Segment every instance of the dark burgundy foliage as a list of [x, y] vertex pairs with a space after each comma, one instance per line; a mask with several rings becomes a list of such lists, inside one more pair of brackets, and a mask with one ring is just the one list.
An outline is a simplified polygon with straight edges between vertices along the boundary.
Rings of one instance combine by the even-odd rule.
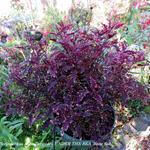
[[[57, 32], [49, 34], [49, 40], [57, 43], [49, 53], [46, 49], [46, 42], [44, 47], [33, 40], [29, 40], [32, 50], [28, 58], [21, 63], [12, 65], [11, 68], [10, 79], [23, 89], [20, 93], [15, 95], [7, 104], [7, 114], [20, 113], [29, 117], [31, 125], [38, 120], [43, 120], [45, 127], [51, 124], [61, 127], [63, 132], [70, 129], [74, 136], [81, 139], [89, 138], [89, 139], [97, 141], [103, 141], [105, 136], [110, 132], [114, 122], [114, 113], [110, 104], [112, 104], [116, 101], [120, 101], [125, 106], [129, 100], [141, 99], [145, 104], [148, 97], [145, 87], [132, 78], [128, 73], [134, 64], [144, 60], [144, 54], [140, 52], [128, 50], [126, 44], [118, 41], [115, 36], [116, 34], [116, 30], [123, 24], [114, 24], [110, 23], [107, 27], [105, 24], [101, 30], [94, 28], [92, 28], [87, 31], [80, 29], [74, 29], [72, 25], [67, 25], [60, 23], [57, 27]], [[61, 47], [57, 46], [58, 43]]]

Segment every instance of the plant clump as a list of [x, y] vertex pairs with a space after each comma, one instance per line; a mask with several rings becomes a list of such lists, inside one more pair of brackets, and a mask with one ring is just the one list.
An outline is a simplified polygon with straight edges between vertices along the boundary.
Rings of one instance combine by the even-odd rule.
[[5, 106], [8, 114], [14, 114], [18, 113], [28, 117], [31, 125], [38, 120], [43, 120], [43, 126], [46, 127], [50, 125], [54, 125], [60, 127], [63, 133], [69, 131], [70, 129], [73, 136], [80, 139], [88, 139], [101, 142], [105, 141], [107, 136], [112, 130], [114, 123], [114, 111], [112, 107], [114, 103], [119, 101], [123, 105], [127, 105], [130, 100], [140, 99], [146, 105], [149, 97], [144, 85], [142, 85], [135, 80], [129, 73], [130, 69], [139, 61], [144, 61], [144, 53], [137, 51], [133, 51], [128, 49], [126, 44], [122, 42], [119, 42], [115, 35], [117, 34], [116, 30], [123, 25], [120, 23], [109, 23], [109, 25], [104, 25], [103, 29], [91, 28], [87, 31], [80, 28], [74, 29], [73, 24], [67, 24], [61, 23], [56, 26], [57, 31], [50, 33], [48, 39], [57, 44], [52, 47], [50, 53], [46, 48], [46, 42], [40, 41], [29, 40], [30, 42], [29, 46], [31, 50], [27, 58], [23, 61], [17, 64], [12, 64], [10, 67], [10, 82], [13, 82], [22, 89], [16, 93], [8, 92], [9, 84], [5, 86], [5, 90], [9, 98]]

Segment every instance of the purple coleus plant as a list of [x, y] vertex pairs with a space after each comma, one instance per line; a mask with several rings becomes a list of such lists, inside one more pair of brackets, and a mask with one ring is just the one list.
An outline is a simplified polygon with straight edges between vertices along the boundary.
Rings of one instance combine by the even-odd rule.
[[139, 61], [144, 61], [144, 53], [140, 51], [133, 51], [128, 49], [126, 44], [122, 42], [119, 42], [115, 35], [117, 34], [116, 29], [123, 25], [119, 23], [111, 23], [108, 25], [104, 25], [102, 29], [90, 28], [86, 31], [80, 28], [76, 29], [70, 24], [65, 24], [61, 23], [56, 25], [57, 31], [49, 34], [48, 40], [53, 41], [53, 45], [50, 51], [44, 47], [39, 46], [37, 42], [33, 42], [29, 45], [32, 50], [27, 59], [18, 64], [12, 64], [10, 67], [10, 81], [13, 82], [20, 87], [20, 91], [16, 93], [11, 93], [5, 107], [8, 114], [14, 114], [18, 113], [27, 116], [29, 119], [31, 124], [39, 120], [43, 120], [43, 126], [46, 127], [50, 125], [54, 125], [60, 127], [63, 133], [69, 131], [75, 137], [81, 139], [88, 139], [101, 142], [105, 140], [106, 135], [110, 133], [114, 123], [114, 111], [112, 107], [114, 103], [119, 101], [123, 105], [127, 105], [129, 101], [139, 99], [145, 104], [148, 102], [149, 96], [144, 85], [142, 85], [133, 78], [129, 73], [130, 69]]

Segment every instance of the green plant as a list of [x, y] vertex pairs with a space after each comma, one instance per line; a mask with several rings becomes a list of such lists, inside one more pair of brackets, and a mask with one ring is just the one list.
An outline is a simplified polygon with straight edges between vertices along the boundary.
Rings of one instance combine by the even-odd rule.
[[[53, 149], [54, 145], [53, 137], [54, 139], [54, 133], [52, 131], [52, 127], [50, 126], [46, 129], [43, 130], [42, 125], [44, 123], [40, 122], [39, 122], [35, 124], [34, 125], [29, 127], [28, 121], [23, 124], [23, 130], [22, 134], [18, 137], [20, 143], [23, 143], [23, 148], [25, 148], [25, 150], [34, 150], [36, 148], [38, 150], [46, 150]], [[61, 145], [62, 140], [59, 134], [58, 135], [56, 131], [55, 136], [55, 144], [56, 150], [60, 150], [65, 147], [65, 145]]]
[[133, 45], [131, 44], [137, 45], [141, 48], [139, 49], [144, 48], [150, 46], [148, 40], [149, 42], [149, 37], [150, 29], [149, 25], [150, 23], [149, 19], [146, 19], [147, 12], [145, 10], [145, 16], [142, 16], [142, 8], [137, 8], [135, 7], [133, 2], [132, 1], [130, 8], [128, 12], [125, 16], [121, 18], [121, 21], [124, 22], [125, 25], [123, 30], [120, 30], [120, 32], [122, 36], [126, 41], [129, 45]]
[[134, 40], [133, 35], [134, 37], [137, 33], [138, 31], [139, 33], [138, 18], [139, 10], [134, 8], [135, 7], [131, 7], [131, 10], [130, 8], [128, 14], [126, 14], [122, 19], [121, 17], [122, 22], [126, 23], [125, 24], [125, 28], [122, 30], [121, 28], [120, 32], [122, 36], [127, 42], [130, 46], [131, 44], [135, 43]]
[[2, 64], [0, 64], [0, 86], [1, 88], [4, 82], [5, 82], [8, 77], [8, 67], [7, 69], [6, 65]]
[[13, 149], [13, 145], [17, 144], [19, 142], [18, 139], [19, 135], [21, 135], [22, 131], [22, 126], [24, 122], [24, 120], [22, 119], [8, 119], [8, 118], [4, 116], [4, 118], [3, 116], [0, 120], [0, 147], [2, 150], [4, 146], [5, 147], [8, 148]]
[[143, 109], [144, 107], [141, 101], [139, 100], [133, 100], [135, 101], [130, 101], [128, 105], [129, 112], [132, 116], [133, 117], [137, 116]]
[[144, 112], [150, 114], [150, 106], [145, 106], [144, 108]]
[[[57, 31], [50, 34], [49, 38], [63, 48], [54, 47], [53, 53], [49, 54], [46, 45], [44, 46], [43, 40], [37, 41], [30, 35], [27, 36], [29, 42], [29, 46], [32, 50], [26, 60], [19, 63], [12, 64], [10, 67], [10, 77], [11, 81], [16, 83], [22, 90], [6, 103], [8, 114], [20, 113], [28, 118], [31, 126], [38, 121], [42, 121], [45, 127], [51, 125], [55, 125], [61, 127], [63, 133], [70, 129], [76, 138], [84, 139], [88, 138], [97, 141], [102, 141], [104, 140], [102, 135], [107, 135], [111, 131], [114, 121], [114, 117], [112, 108], [109, 103], [113, 104], [119, 101], [123, 106], [128, 104], [129, 101], [139, 99], [146, 104], [149, 97], [145, 88], [146, 86], [139, 83], [128, 72], [139, 62], [144, 61], [144, 53], [137, 51], [132, 51], [127, 48], [126, 44], [117, 40], [115, 36], [117, 32], [115, 31], [123, 24], [119, 23], [110, 23], [107, 27], [105, 24], [101, 30], [92, 28], [88, 31], [84, 31], [80, 28], [74, 31], [74, 25], [61, 23], [57, 25]], [[95, 131], [94, 128], [102, 129]], [[101, 123], [96, 121], [101, 120]]]
[[[10, 117], [3, 116], [0, 120], [0, 149], [5, 150], [35, 150], [35, 148], [38, 150], [46, 150], [53, 149], [53, 134], [51, 131], [51, 127], [48, 128], [44, 130], [42, 130], [41, 125], [43, 123], [38, 123], [31, 127], [29, 127], [27, 121], [26, 123], [26, 118], [22, 118]], [[60, 150], [66, 146], [60, 144], [61, 142], [61, 138], [60, 138], [57, 133], [55, 139], [55, 144], [56, 150]]]
[[65, 15], [65, 13], [61, 12], [56, 8], [52, 7], [49, 6], [45, 14], [43, 21], [43, 27], [49, 30], [52, 30], [53, 31], [55, 27], [54, 24], [57, 23], [59, 23], [62, 19], [63, 21], [63, 19]]
[[82, 27], [89, 26], [91, 22], [93, 13], [92, 12], [93, 7], [91, 6], [90, 8], [86, 8], [80, 3], [77, 5], [73, 5], [69, 12], [68, 19], [69, 21], [75, 25], [75, 27]]

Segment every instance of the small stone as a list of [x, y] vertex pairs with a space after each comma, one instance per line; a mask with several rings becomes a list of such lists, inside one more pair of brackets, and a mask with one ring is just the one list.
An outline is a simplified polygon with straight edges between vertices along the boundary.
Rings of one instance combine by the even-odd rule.
[[125, 150], [126, 144], [123, 142], [117, 142], [114, 148], [116, 150]]
[[138, 141], [135, 139], [137, 138], [131, 138], [130, 141], [126, 146], [126, 150], [135, 150], [136, 145], [137, 147]]
[[124, 135], [121, 129], [120, 131], [116, 132], [119, 134], [119, 138], [115, 137], [113, 139], [111, 143], [111, 146], [112, 150], [125, 150], [125, 146], [126, 144], [124, 139]]
[[150, 114], [142, 113], [140, 116], [140, 118], [144, 123], [149, 125], [150, 127]]
[[134, 128], [138, 131], [145, 131], [147, 129], [148, 125], [149, 124], [147, 124], [143, 121], [144, 120], [139, 117], [135, 118], [131, 123], [131, 124], [133, 127]]
[[131, 136], [130, 136], [126, 134], [125, 136], [124, 134], [124, 141], [127, 145], [128, 144], [131, 138]]
[[140, 135], [142, 137], [148, 137], [150, 134], [150, 125], [146, 130], [141, 132]]
[[135, 133], [137, 132], [136, 128], [133, 127], [135, 126], [133, 126], [129, 123], [127, 124], [123, 127], [123, 130], [124, 134], [129, 134], [130, 135], [132, 133], [136, 134]]

